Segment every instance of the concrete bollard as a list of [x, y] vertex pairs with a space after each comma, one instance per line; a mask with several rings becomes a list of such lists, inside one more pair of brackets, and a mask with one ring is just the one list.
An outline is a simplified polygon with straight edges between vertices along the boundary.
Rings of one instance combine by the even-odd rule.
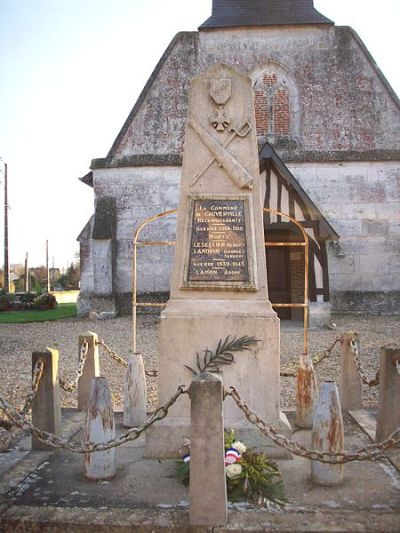
[[222, 526], [227, 524], [227, 493], [224, 460], [223, 392], [222, 380], [216, 375], [208, 373], [202, 373], [193, 379], [190, 390], [191, 406], [191, 430], [190, 439], [191, 443], [190, 462], [190, 524], [197, 526]]
[[378, 413], [376, 435], [375, 439], [377, 443], [385, 440], [388, 436], [400, 426], [400, 376], [398, 368], [400, 364], [400, 346], [396, 344], [390, 344], [381, 348], [380, 375]]
[[88, 332], [84, 335], [79, 336], [78, 344], [79, 350], [79, 357], [81, 352], [81, 348], [86, 340], [88, 343], [88, 351], [86, 357], [82, 375], [78, 381], [78, 410], [84, 410], [88, 409], [93, 378], [101, 376], [100, 375], [99, 352], [97, 343], [98, 337], [96, 333]]
[[[45, 350], [32, 353], [32, 368], [33, 370], [38, 359], [42, 358], [45, 362], [44, 370], [39, 387], [32, 404], [32, 424], [42, 430], [62, 436], [61, 419], [60, 394], [58, 379], [58, 371], [59, 351], [48, 348]], [[37, 437], [32, 436], [32, 450], [47, 450], [54, 449], [40, 441]]]
[[360, 337], [355, 331], [349, 331], [340, 338], [341, 348], [341, 366], [338, 384], [342, 410], [351, 410], [360, 409], [362, 406], [362, 381], [358, 370], [354, 360], [353, 349], [356, 348], [360, 354]]
[[[335, 381], [327, 381], [322, 384], [318, 402], [316, 408], [312, 433], [312, 441], [311, 448], [319, 451], [333, 453], [343, 452], [344, 448], [344, 429], [339, 396], [337, 387]], [[343, 479], [344, 467], [342, 464], [325, 464], [318, 461], [311, 461], [311, 481], [318, 485], [336, 485], [342, 483]]]
[[296, 426], [300, 428], [308, 429], [312, 428], [314, 416], [315, 406], [318, 397], [317, 384], [314, 368], [311, 358], [308, 354], [302, 354], [299, 359], [299, 363], [296, 375]]
[[[107, 381], [105, 377], [97, 377], [93, 379], [91, 392], [85, 425], [85, 441], [95, 443], [105, 443], [115, 439], [115, 427], [113, 409], [111, 401], [111, 397]], [[90, 453], [85, 454], [84, 464], [85, 474], [85, 478], [96, 480], [105, 480], [114, 477], [116, 472], [116, 449], [112, 448], [108, 450]]]
[[127, 427], [137, 427], [143, 424], [146, 420], [146, 413], [147, 395], [145, 371], [142, 356], [139, 352], [128, 356], [128, 365], [124, 393], [124, 402], [123, 425]]

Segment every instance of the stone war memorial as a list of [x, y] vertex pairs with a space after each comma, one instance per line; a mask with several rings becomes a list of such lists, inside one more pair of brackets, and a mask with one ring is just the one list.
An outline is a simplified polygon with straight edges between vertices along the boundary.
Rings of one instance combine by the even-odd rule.
[[[262, 192], [259, 174], [251, 80], [226, 65], [218, 64], [192, 80], [187, 122], [177, 227], [177, 242], [171, 284], [171, 296], [161, 318], [159, 345], [159, 402], [165, 402], [180, 384], [187, 382], [191, 375], [187, 367], [195, 364], [196, 352], [202, 357], [205, 349], [214, 347], [228, 336], [239, 338], [245, 336], [253, 337], [259, 341], [253, 350], [236, 355], [236, 364], [224, 366], [223, 378], [226, 385], [237, 386], [246, 396], [259, 414], [281, 429], [289, 429], [289, 424], [280, 409], [279, 371], [279, 321], [268, 300], [264, 239], [262, 228]], [[190, 433], [189, 400], [185, 400], [174, 406], [168, 418], [149, 430], [146, 436], [146, 457], [174, 456], [183, 438]], [[225, 425], [246, 433], [247, 441], [259, 445], [261, 435], [247, 425], [243, 416], [232, 402], [226, 401], [224, 407]]]
[[[29, 383], [12, 383], [13, 390], [0, 391], [0, 445], [5, 432], [9, 441], [6, 452], [0, 451], [0, 532], [30, 531], [185, 532], [277, 532], [396, 533], [400, 531], [400, 341], [397, 316], [354, 318], [336, 312], [354, 307], [364, 311], [379, 302], [388, 313], [398, 302], [398, 283], [393, 279], [383, 294], [378, 283], [369, 290], [348, 291], [348, 284], [364, 273], [355, 269], [362, 256], [370, 284], [372, 254], [394, 258], [395, 241], [383, 242], [381, 220], [346, 218], [352, 232], [362, 225], [363, 237], [338, 235], [329, 220], [339, 224], [351, 204], [364, 213], [372, 193], [385, 191], [385, 202], [376, 202], [376, 212], [395, 208], [388, 191], [394, 191], [399, 155], [392, 147], [398, 104], [350, 28], [339, 28], [315, 10], [312, 0], [213, 0], [213, 15], [195, 32], [177, 35], [160, 62], [106, 159], [95, 160], [85, 182], [95, 188], [95, 213], [81, 235], [82, 282], [80, 319], [62, 324], [62, 336], [46, 324], [40, 340], [58, 347], [20, 349], [20, 332], [2, 323], [8, 365], [29, 367]], [[314, 95], [329, 82], [331, 101], [350, 102], [353, 111], [363, 108], [352, 126], [353, 115], [324, 105]], [[333, 284], [337, 325], [330, 320], [330, 280]], [[382, 139], [382, 149], [372, 150], [375, 135]], [[351, 72], [342, 88], [338, 73]], [[357, 175], [366, 168], [368, 183]], [[286, 278], [288, 291], [282, 294], [282, 278]], [[131, 308], [132, 318], [118, 315]], [[372, 85], [379, 105], [370, 98]], [[383, 285], [389, 272], [382, 268]], [[393, 219], [390, 232], [399, 231]], [[162, 308], [161, 315], [147, 311]], [[380, 128], [387, 123], [386, 138]]]

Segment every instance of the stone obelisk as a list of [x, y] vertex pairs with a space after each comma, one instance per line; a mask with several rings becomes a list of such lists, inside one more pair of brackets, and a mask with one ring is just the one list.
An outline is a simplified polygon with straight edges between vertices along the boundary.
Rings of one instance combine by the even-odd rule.
[[[245, 400], [263, 418], [282, 431], [290, 427], [280, 408], [280, 377], [279, 320], [268, 299], [261, 188], [251, 80], [226, 65], [218, 64], [192, 80], [185, 142], [178, 216], [176, 246], [171, 285], [171, 297], [161, 316], [159, 347], [159, 403], [163, 403], [173, 395], [178, 385], [191, 383], [192, 374], [185, 366], [196, 367], [196, 353], [202, 358], [206, 349], [215, 350], [220, 339], [248, 336], [260, 339], [253, 351], [234, 354], [236, 363], [221, 367], [225, 387], [235, 386]], [[176, 457], [176, 451], [182, 444], [183, 437], [190, 436], [190, 400], [186, 396], [180, 398], [166, 418], [146, 432], [146, 457]], [[277, 451], [257, 429], [249, 424], [231, 399], [227, 398], [224, 404], [225, 428], [235, 428], [238, 436], [248, 444], [266, 447], [268, 452]]]

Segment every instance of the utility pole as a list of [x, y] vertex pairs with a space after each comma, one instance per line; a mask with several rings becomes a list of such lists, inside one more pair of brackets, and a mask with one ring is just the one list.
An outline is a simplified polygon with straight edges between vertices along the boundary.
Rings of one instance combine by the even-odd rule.
[[9, 255], [8, 232], [8, 211], [9, 207], [8, 202], [8, 186], [7, 179], [8, 181], [7, 170], [7, 163], [4, 163], [4, 290], [7, 295], [10, 290], [10, 282]]
[[29, 291], [29, 278], [28, 259], [28, 252], [26, 252], [24, 270], [24, 275], [25, 281], [24, 285], [25, 285], [24, 289], [27, 294]]
[[46, 292], [49, 293], [50, 291], [50, 282], [49, 269], [49, 265], [48, 246], [48, 240], [46, 240], [46, 265], [47, 283], [47, 288]]

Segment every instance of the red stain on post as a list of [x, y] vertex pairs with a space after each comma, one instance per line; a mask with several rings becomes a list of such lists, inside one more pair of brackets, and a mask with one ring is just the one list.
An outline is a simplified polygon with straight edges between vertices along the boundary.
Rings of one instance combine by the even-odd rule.
[[296, 426], [303, 428], [312, 428], [313, 422], [315, 404], [317, 397], [317, 384], [314, 369], [311, 358], [308, 354], [300, 356], [296, 377]]

